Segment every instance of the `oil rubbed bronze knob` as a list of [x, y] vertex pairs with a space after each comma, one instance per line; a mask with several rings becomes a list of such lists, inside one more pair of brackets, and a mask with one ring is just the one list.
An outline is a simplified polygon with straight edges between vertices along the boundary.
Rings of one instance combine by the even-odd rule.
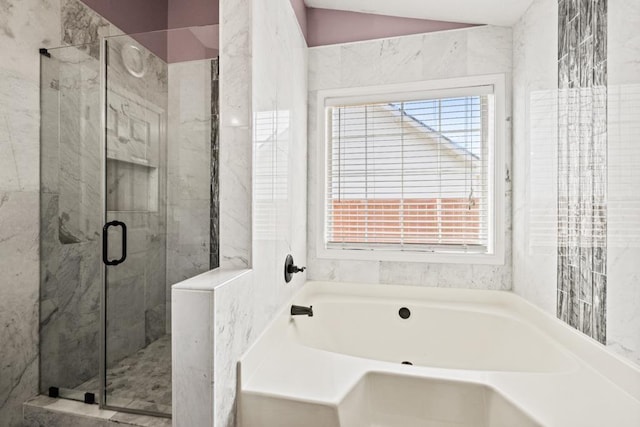
[[286, 258], [284, 266], [284, 274], [285, 282], [288, 283], [291, 281], [293, 274], [303, 272], [306, 270], [306, 267], [299, 267], [295, 265], [292, 255], [288, 254]]

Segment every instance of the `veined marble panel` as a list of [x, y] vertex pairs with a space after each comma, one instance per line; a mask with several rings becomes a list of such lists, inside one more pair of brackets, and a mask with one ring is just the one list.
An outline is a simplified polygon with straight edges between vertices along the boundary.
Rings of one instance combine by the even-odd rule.
[[78, 0], [60, 0], [61, 8], [61, 14], [62, 42], [67, 45], [76, 46], [85, 51], [95, 59], [99, 59], [100, 51], [100, 47], [99, 42], [102, 37], [106, 37], [110, 35], [112, 25], [105, 19]]
[[220, 95], [220, 140], [219, 153], [220, 205], [222, 209], [220, 215], [220, 265], [226, 267], [246, 267], [250, 265], [251, 241], [251, 230], [248, 226], [251, 222], [251, 152], [252, 88], [251, 84], [252, 56], [252, 0], [221, 0], [220, 5], [221, 26]]
[[[168, 133], [168, 219], [167, 254], [167, 312], [169, 317], [170, 311], [169, 292], [171, 285], [217, 267], [217, 251], [218, 237], [213, 232], [215, 200], [211, 197], [217, 197], [216, 173], [217, 141], [214, 136], [217, 131], [216, 103], [212, 74], [217, 68], [216, 62], [208, 60], [169, 64]], [[215, 250], [216, 266], [211, 266], [212, 250]]]
[[[61, 41], [60, 10], [61, 6], [59, 0], [3, 0], [0, 4], [0, 45], [3, 50], [3, 59], [0, 70], [12, 73], [21, 79], [37, 84], [39, 75], [39, 56], [35, 54], [39, 48], [59, 46]], [[31, 91], [18, 92], [37, 100], [37, 88], [35, 92]], [[20, 99], [16, 97], [14, 101]]]
[[60, 45], [60, 3], [54, 0], [5, 0], [0, 2], [0, 47], [2, 54], [0, 65], [0, 326], [0, 340], [3, 344], [3, 361], [0, 367], [0, 418], [3, 426], [22, 426], [22, 403], [38, 392], [38, 205], [39, 171], [38, 167], [39, 135], [39, 93], [40, 57], [37, 53], [39, 48]]
[[24, 401], [37, 393], [38, 363], [38, 286], [38, 234], [37, 229], [38, 217], [38, 192], [0, 192], [0, 340], [3, 344], [2, 361], [0, 368], [0, 418], [6, 426], [21, 426], [21, 406]]
[[22, 73], [12, 70], [4, 70], [0, 64], [0, 191], [36, 191], [38, 187], [38, 145], [39, 131], [38, 127], [39, 113], [38, 94], [39, 86], [37, 81], [24, 77]]
[[514, 228], [513, 235], [513, 282], [514, 291], [551, 314], [556, 313], [557, 287], [556, 283], [557, 259], [557, 194], [549, 189], [557, 188], [558, 142], [558, 59], [557, 55], [558, 29], [557, 25], [558, 5], [557, 0], [536, 0], [514, 27], [513, 43], [514, 49], [514, 62], [513, 91], [514, 106], [513, 197], [514, 202], [513, 217]]

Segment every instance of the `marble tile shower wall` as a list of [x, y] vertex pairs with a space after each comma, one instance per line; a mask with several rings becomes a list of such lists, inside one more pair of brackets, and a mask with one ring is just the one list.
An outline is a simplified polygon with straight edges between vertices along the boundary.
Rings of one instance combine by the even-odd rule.
[[[217, 165], [216, 131], [217, 121], [212, 113], [217, 107], [211, 100], [215, 101], [212, 73], [217, 73], [217, 61], [203, 60], [169, 65], [168, 132], [168, 214], [167, 267], [167, 303], [170, 304], [170, 286], [211, 269], [217, 267], [217, 234], [216, 229], [217, 201], [217, 187], [214, 169]], [[170, 305], [166, 313], [170, 317]]]
[[60, 5], [57, 1], [46, 2], [9, 0], [0, 3], [0, 46], [2, 53], [0, 64], [0, 340], [3, 344], [3, 362], [0, 366], [0, 419], [9, 426], [21, 425], [21, 403], [38, 392], [38, 297], [39, 293], [38, 258], [39, 187], [38, 172], [39, 128], [39, 58], [37, 48], [61, 44]]
[[558, 4], [558, 259], [558, 279], [557, 316], [577, 329], [601, 342], [606, 343], [607, 233], [607, 52], [607, 0], [560, 0]]
[[[499, 73], [506, 74], [509, 88], [512, 69], [512, 32], [510, 28], [490, 26], [473, 28], [313, 48], [309, 48], [309, 109], [308, 230], [309, 278], [313, 280], [348, 281], [356, 282], [492, 289], [510, 289], [512, 280], [511, 257], [511, 183], [510, 178], [511, 160], [510, 120], [507, 125], [506, 154], [506, 207], [504, 217], [506, 221], [506, 253], [504, 265], [483, 265], [437, 264], [402, 262], [340, 260], [321, 259], [316, 256], [316, 228], [318, 224], [317, 163], [318, 130], [317, 115], [317, 94], [318, 90], [401, 83], [416, 81]], [[511, 113], [510, 96], [508, 93], [506, 111]]]
[[0, 418], [4, 426], [17, 426], [22, 424], [22, 402], [38, 393], [38, 323], [39, 297], [38, 252], [39, 194], [39, 61], [38, 48], [60, 45], [62, 41], [60, 1], [18, 0], [0, 1], [0, 176], [0, 342], [3, 348], [3, 359], [0, 365]]

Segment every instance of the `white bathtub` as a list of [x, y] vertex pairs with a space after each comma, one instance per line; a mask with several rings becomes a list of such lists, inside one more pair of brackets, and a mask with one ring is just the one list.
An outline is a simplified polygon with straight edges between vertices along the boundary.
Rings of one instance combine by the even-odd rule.
[[[288, 306], [240, 361], [239, 418], [241, 427], [362, 427], [366, 426], [409, 427], [525, 427], [530, 426], [589, 427], [640, 427], [640, 370], [609, 352], [602, 346], [587, 338], [511, 293], [503, 292], [309, 282], [293, 300], [292, 304], [313, 306], [314, 317], [290, 316]], [[403, 308], [411, 314], [405, 319], [399, 315]]]

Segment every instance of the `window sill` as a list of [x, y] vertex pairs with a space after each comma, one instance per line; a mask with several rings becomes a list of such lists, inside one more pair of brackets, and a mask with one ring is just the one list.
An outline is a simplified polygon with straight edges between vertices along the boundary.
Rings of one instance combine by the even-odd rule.
[[396, 251], [372, 249], [339, 249], [335, 248], [317, 247], [317, 258], [323, 259], [373, 261], [410, 262], [434, 264], [466, 264], [489, 265], [505, 265], [504, 251], [498, 251], [489, 254], [485, 253], [443, 252], [411, 251]]

